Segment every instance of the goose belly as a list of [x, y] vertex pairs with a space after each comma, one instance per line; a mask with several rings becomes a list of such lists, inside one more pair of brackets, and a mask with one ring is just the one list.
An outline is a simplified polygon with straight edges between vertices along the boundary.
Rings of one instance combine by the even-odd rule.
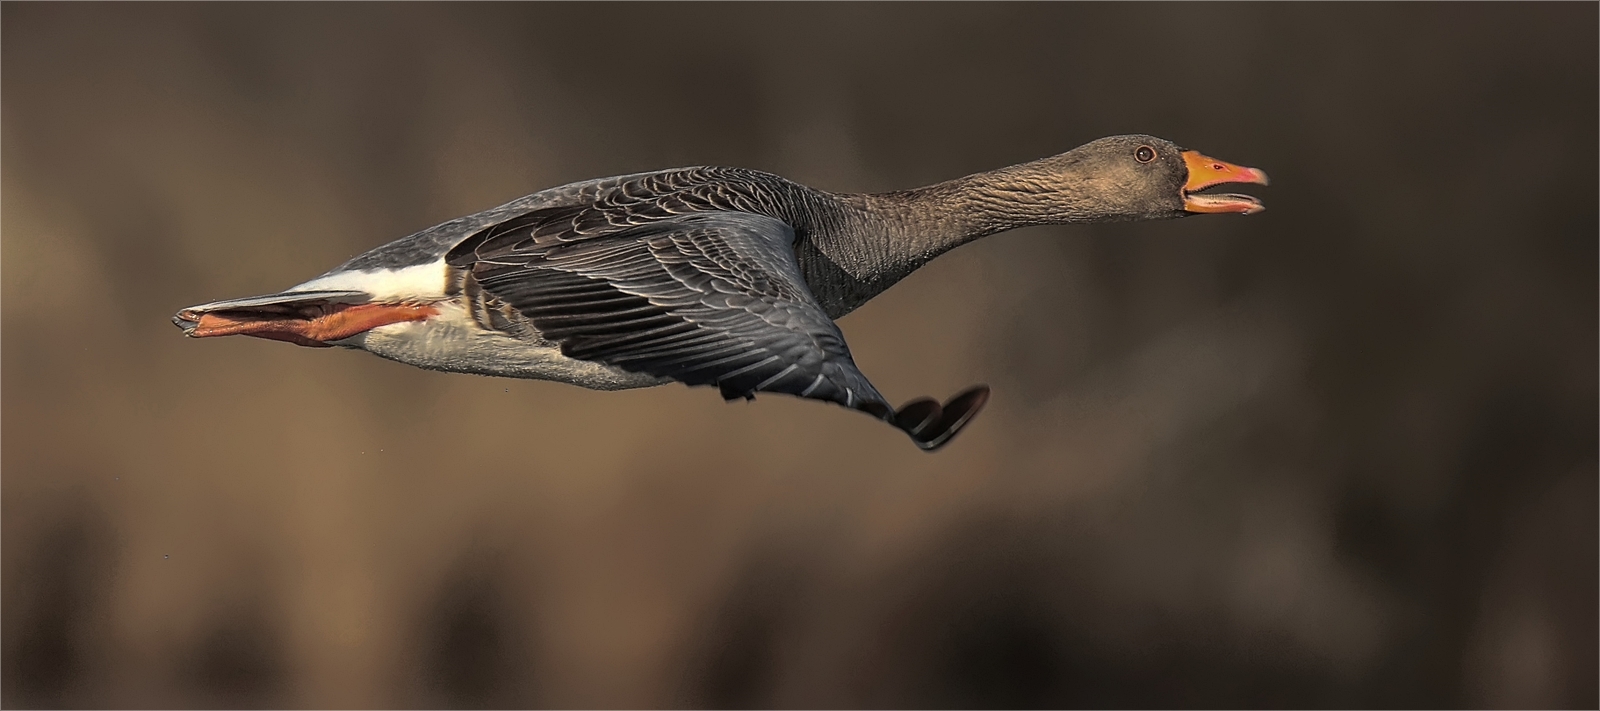
[[458, 301], [435, 303], [440, 313], [425, 320], [385, 325], [336, 343], [342, 346], [360, 348], [382, 357], [426, 369], [494, 376], [558, 381], [596, 390], [616, 390], [654, 386], [670, 381], [655, 376], [627, 371], [604, 364], [570, 358], [562, 354], [558, 346], [539, 337], [527, 338], [485, 328], [470, 316]]

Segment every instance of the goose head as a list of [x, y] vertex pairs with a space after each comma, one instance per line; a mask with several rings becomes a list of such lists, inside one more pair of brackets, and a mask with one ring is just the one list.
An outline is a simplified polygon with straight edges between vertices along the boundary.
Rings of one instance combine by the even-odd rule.
[[1200, 191], [1224, 184], [1268, 184], [1268, 177], [1263, 171], [1218, 160], [1160, 138], [1147, 135], [1118, 135], [1095, 140], [1065, 153], [993, 173], [973, 187], [1001, 203], [1009, 203], [1032, 222], [1065, 223], [1134, 221], [1168, 219], [1197, 214], [1234, 213], [1251, 215], [1265, 209], [1261, 201], [1249, 195]]

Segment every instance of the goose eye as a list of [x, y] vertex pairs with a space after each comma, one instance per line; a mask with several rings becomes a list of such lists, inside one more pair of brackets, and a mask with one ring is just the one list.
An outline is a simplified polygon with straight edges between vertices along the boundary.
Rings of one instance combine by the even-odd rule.
[[1135, 153], [1135, 158], [1141, 163], [1147, 163], [1151, 161], [1155, 158], [1155, 152], [1150, 146], [1140, 146]]

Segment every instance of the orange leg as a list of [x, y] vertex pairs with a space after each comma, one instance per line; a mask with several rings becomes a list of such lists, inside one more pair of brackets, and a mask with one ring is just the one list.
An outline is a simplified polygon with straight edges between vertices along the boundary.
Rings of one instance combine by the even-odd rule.
[[265, 318], [237, 317], [215, 313], [203, 314], [189, 336], [198, 337], [244, 335], [285, 341], [308, 347], [329, 347], [328, 341], [337, 341], [387, 324], [423, 320], [437, 313], [437, 308], [427, 305], [381, 304], [331, 305], [333, 311], [309, 318]]

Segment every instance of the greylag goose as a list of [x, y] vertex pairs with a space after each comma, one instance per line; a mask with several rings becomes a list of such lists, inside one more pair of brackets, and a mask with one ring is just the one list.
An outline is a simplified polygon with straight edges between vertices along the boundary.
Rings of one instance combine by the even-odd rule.
[[544, 190], [490, 210], [462, 217], [369, 251], [316, 278], [279, 293], [203, 304], [179, 310], [173, 321], [190, 337], [246, 335], [310, 346], [357, 348], [414, 366], [442, 371], [553, 380], [602, 391], [671, 383], [714, 386], [729, 400], [767, 391], [832, 402], [870, 414], [899, 428], [924, 450], [938, 449], [969, 422], [988, 400], [988, 386], [973, 386], [943, 403], [925, 397], [894, 409], [856, 367], [836, 320], [934, 258], [976, 238], [1028, 225], [1169, 219], [1197, 213], [1256, 213], [1264, 208], [1253, 196], [1197, 192], [1223, 183], [1268, 183], [1266, 173], [1209, 158], [1153, 136], [1128, 135], [1100, 139], [1056, 156], [903, 192], [835, 195], [752, 169], [690, 167], [591, 180]]

